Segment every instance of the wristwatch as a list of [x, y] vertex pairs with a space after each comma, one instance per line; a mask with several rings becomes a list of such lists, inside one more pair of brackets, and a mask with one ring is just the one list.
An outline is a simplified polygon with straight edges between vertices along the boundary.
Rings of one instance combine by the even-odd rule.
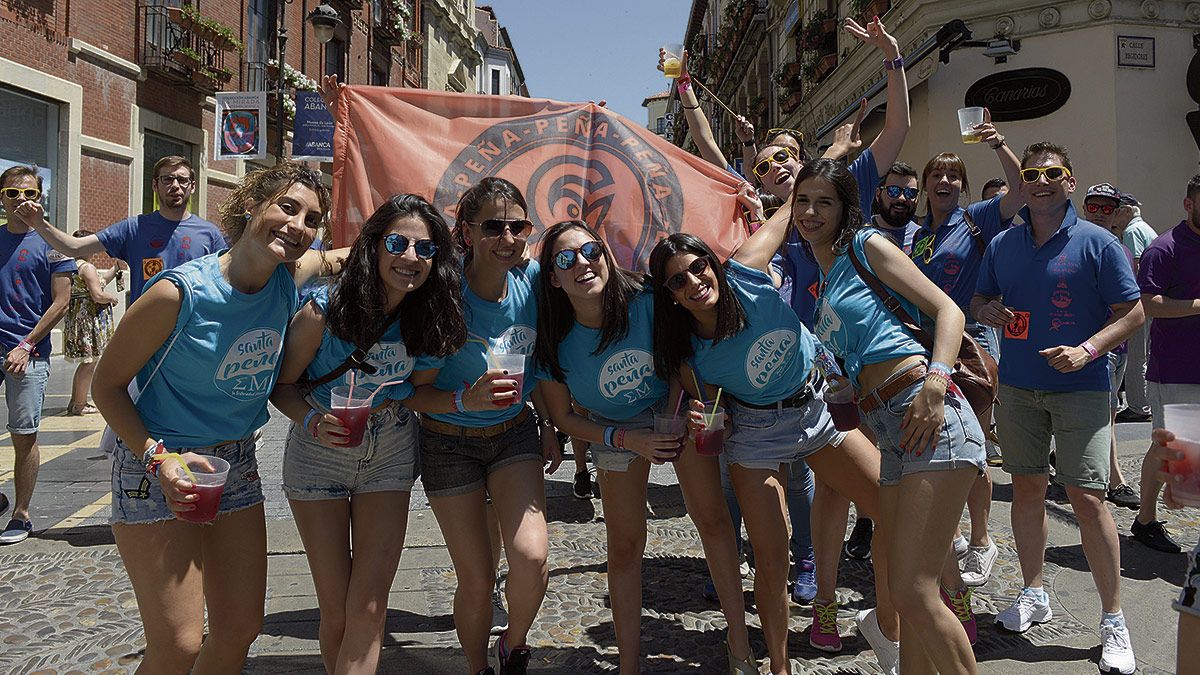
[[551, 428], [554, 426], [552, 420], [547, 416], [545, 417], [538, 417], [538, 425], [543, 428]]

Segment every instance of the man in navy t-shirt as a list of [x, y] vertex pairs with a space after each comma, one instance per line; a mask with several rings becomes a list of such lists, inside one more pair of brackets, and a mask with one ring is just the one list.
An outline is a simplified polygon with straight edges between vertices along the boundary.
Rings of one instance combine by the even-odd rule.
[[1122, 342], [1145, 321], [1138, 287], [1120, 242], [1111, 232], [1077, 217], [1069, 197], [1076, 186], [1066, 149], [1045, 141], [1027, 148], [1022, 159], [1019, 192], [1027, 207], [1020, 212], [1025, 224], [1002, 231], [990, 242], [983, 257], [971, 310], [978, 322], [1003, 329], [1000, 368], [1000, 404], [996, 413], [1005, 470], [1012, 475], [1013, 493], [1011, 520], [1025, 586], [1014, 604], [997, 615], [996, 623], [1012, 631], [1023, 632], [1034, 623], [1049, 621], [1052, 613], [1042, 584], [1046, 539], [1045, 492], [1047, 488], [1051, 439], [1055, 441], [1057, 478], [1064, 485], [1079, 524], [1083, 546], [1102, 605], [1100, 671], [1133, 673], [1136, 665], [1120, 603], [1120, 554], [1115, 523], [1105, 503], [1110, 450], [1109, 381], [1106, 353]]
[[190, 162], [181, 156], [167, 156], [155, 162], [153, 187], [160, 207], [156, 212], [131, 217], [111, 225], [97, 233], [80, 238], [73, 237], [42, 220], [32, 226], [54, 249], [73, 258], [84, 258], [99, 253], [104, 253], [128, 263], [130, 270], [130, 302], [135, 301], [141, 294], [145, 281], [165, 269], [171, 269], [191, 260], [226, 248], [225, 239], [217, 226], [189, 212], [188, 202], [195, 189], [196, 179]]
[[[0, 534], [0, 544], [17, 543], [27, 538], [32, 528], [29, 510], [40, 464], [37, 438], [49, 369], [51, 346], [50, 331], [65, 315], [70, 297], [71, 275], [77, 270], [74, 261], [52, 250], [30, 227], [31, 220], [41, 221], [43, 212], [41, 205], [42, 182], [35, 167], [15, 166], [0, 174], [0, 196], [9, 222], [0, 232], [0, 348], [4, 353], [3, 378], [8, 415], [7, 427], [11, 435], [15, 457], [14, 477], [15, 491], [12, 519]], [[7, 497], [0, 493], [0, 516], [7, 508]]]

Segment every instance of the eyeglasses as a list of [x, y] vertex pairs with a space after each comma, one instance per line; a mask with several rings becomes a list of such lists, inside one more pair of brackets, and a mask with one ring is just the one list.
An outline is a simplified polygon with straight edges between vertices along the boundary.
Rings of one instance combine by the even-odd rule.
[[1, 191], [4, 197], [11, 200], [15, 200], [19, 199], [31, 201], [35, 201], [39, 199], [41, 194], [40, 190], [36, 188], [26, 188], [6, 187]]
[[1050, 166], [1046, 167], [1037, 167], [1022, 169], [1020, 173], [1022, 181], [1029, 184], [1036, 183], [1043, 173], [1050, 182], [1057, 182], [1071, 176], [1071, 172], [1068, 168], [1061, 166]]
[[795, 138], [798, 143], [803, 144], [805, 137], [803, 132], [794, 129], [786, 128], [774, 128], [769, 129], [765, 137], [767, 139], [771, 139], [781, 134], [787, 134]]
[[499, 237], [503, 235], [506, 229], [511, 233], [513, 237], [521, 237], [527, 230], [531, 231], [532, 227], [531, 221], [526, 219], [508, 220], [498, 219], [489, 219], [478, 223], [471, 223], [480, 226], [485, 237]]
[[430, 239], [412, 240], [405, 236], [397, 233], [391, 233], [384, 237], [383, 241], [386, 251], [393, 255], [402, 255], [412, 246], [418, 258], [425, 260], [431, 259], [438, 252], [438, 246]]
[[603, 251], [602, 245], [597, 241], [589, 241], [574, 249], [564, 249], [559, 251], [554, 258], [554, 264], [561, 270], [568, 270], [575, 266], [580, 256], [589, 262], [596, 262], [602, 257]]
[[665, 282], [665, 287], [671, 291], [676, 292], [684, 288], [687, 283], [686, 274], [690, 274], [694, 277], [698, 277], [708, 269], [709, 263], [707, 259], [703, 257], [698, 257], [690, 263], [686, 270], [675, 274], [668, 278]]
[[1102, 205], [1092, 202], [1094, 203], [1085, 203], [1085, 208], [1088, 213], [1094, 214], [1099, 212], [1105, 215], [1110, 215], [1120, 207], [1107, 204]]
[[904, 197], [909, 200], [915, 200], [919, 193], [919, 189], [911, 187], [903, 187], [892, 185], [890, 185], [885, 187], [886, 194], [893, 199], [899, 198], [902, 193]]
[[169, 185], [173, 183], [178, 183], [181, 187], [186, 188], [190, 186], [193, 178], [173, 175], [163, 175], [157, 177], [156, 180], [163, 184]]
[[770, 169], [771, 163], [780, 164], [786, 162], [789, 158], [794, 159], [798, 159], [796, 152], [791, 147], [784, 147], [759, 162], [753, 167], [753, 174], [758, 178], [764, 177]]

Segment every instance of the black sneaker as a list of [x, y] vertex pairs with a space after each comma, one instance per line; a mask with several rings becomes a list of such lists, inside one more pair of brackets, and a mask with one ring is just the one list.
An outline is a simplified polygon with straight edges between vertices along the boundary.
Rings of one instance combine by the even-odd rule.
[[847, 557], [860, 560], [867, 560], [871, 554], [871, 540], [873, 533], [873, 522], [868, 518], [858, 518], [850, 535], [844, 546], [844, 552]]
[[575, 473], [573, 485], [573, 494], [577, 499], [588, 500], [592, 498], [592, 482], [589, 470], [586, 468]]
[[509, 648], [505, 641], [506, 635], [502, 633], [497, 639], [495, 647], [495, 654], [499, 675], [525, 675], [531, 655], [531, 649], [526, 645]]
[[1140, 496], [1128, 485], [1123, 483], [1106, 491], [1106, 500], [1117, 506], [1135, 510], [1140, 510]]
[[495, 587], [491, 598], [492, 610], [492, 626], [490, 631], [492, 635], [499, 635], [508, 628], [509, 622], [509, 615], [504, 605], [503, 598], [499, 582]]
[[1153, 419], [1150, 414], [1137, 411], [1130, 408], [1126, 408], [1115, 416], [1115, 423], [1144, 423], [1149, 422]]
[[1130, 529], [1134, 539], [1152, 549], [1169, 554], [1177, 554], [1182, 552], [1181, 546], [1173, 540], [1166, 529], [1163, 521], [1153, 521], [1147, 524], [1143, 524], [1135, 518]]

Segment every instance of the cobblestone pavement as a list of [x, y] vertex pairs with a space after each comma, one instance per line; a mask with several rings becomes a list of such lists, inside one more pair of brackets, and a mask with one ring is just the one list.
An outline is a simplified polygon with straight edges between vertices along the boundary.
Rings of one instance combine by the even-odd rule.
[[[126, 673], [135, 670], [143, 643], [135, 600], [109, 531], [108, 464], [95, 450], [101, 424], [99, 417], [63, 417], [71, 367], [56, 358], [42, 435], [42, 471], [35, 503], [35, 536], [21, 545], [0, 548], [0, 673]], [[974, 594], [974, 609], [980, 620], [980, 638], [975, 650], [983, 673], [1090, 672], [1099, 654], [1096, 627], [1099, 609], [1065, 494], [1053, 486], [1047, 496], [1052, 528], [1045, 575], [1055, 619], [1019, 636], [998, 631], [990, 620], [1020, 592], [1021, 580], [1007, 514], [1012, 491], [1005, 474], [992, 469], [996, 484], [991, 526], [1000, 554], [992, 579]], [[570, 496], [570, 461], [547, 484], [550, 525], [550, 584], [542, 610], [528, 640], [535, 647], [533, 670], [548, 673], [616, 671], [617, 655], [606, 591], [604, 523], [599, 500], [579, 501]], [[724, 672], [723, 620], [717, 606], [700, 597], [707, 573], [698, 536], [684, 512], [681, 496], [670, 467], [653, 468], [644, 577], [643, 647], [645, 672]], [[392, 590], [381, 671], [403, 673], [460, 673], [465, 670], [451, 622], [454, 573], [420, 485], [414, 492], [407, 545]], [[323, 673], [317, 650], [317, 612], [311, 577], [279, 486], [284, 424], [277, 414], [266, 429], [259, 459], [268, 498], [269, 584], [264, 632], [252, 647], [246, 673]], [[1133, 511], [1112, 509], [1122, 535], [1123, 597], [1143, 673], [1170, 672], [1174, 659], [1174, 616], [1168, 605], [1183, 579], [1183, 556], [1158, 555], [1127, 538]], [[808, 607], [792, 606], [790, 650], [796, 673], [879, 673], [873, 654], [854, 629], [853, 612], [873, 604], [870, 562], [842, 560], [839, 582], [839, 625], [846, 649], [832, 656], [807, 646]], [[1121, 466], [1135, 484], [1148, 425], [1119, 426]], [[1194, 543], [1200, 534], [1200, 510], [1163, 512], [1180, 542]], [[12, 446], [0, 442], [0, 489], [12, 497]], [[753, 610], [752, 582], [747, 580], [745, 597], [756, 653], [766, 655]]]

